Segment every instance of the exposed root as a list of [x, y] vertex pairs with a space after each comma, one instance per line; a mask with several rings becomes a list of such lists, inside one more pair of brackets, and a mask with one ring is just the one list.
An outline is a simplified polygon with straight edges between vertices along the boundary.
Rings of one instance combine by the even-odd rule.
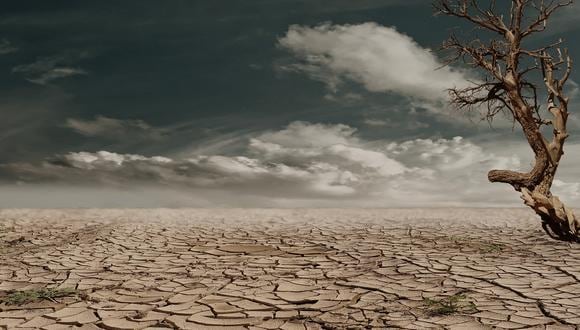
[[566, 207], [557, 196], [548, 196], [536, 191], [531, 192], [526, 188], [521, 189], [522, 194], [521, 198], [523, 199], [525, 204], [532, 208], [542, 218], [542, 227], [547, 234], [554, 239], [571, 242], [580, 242], [580, 238], [579, 234], [580, 228], [580, 223], [571, 209]]

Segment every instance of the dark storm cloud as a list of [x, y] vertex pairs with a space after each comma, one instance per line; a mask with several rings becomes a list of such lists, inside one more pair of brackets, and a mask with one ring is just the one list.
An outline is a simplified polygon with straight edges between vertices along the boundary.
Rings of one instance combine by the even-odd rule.
[[18, 48], [15, 46], [9, 41], [5, 39], [1, 39], [3, 40], [0, 40], [0, 55], [3, 55], [13, 53], [18, 51]]
[[[325, 99], [325, 86], [294, 74], [281, 76], [274, 71], [274, 62], [289, 55], [276, 47], [277, 40], [293, 24], [317, 24], [324, 21], [348, 22], [383, 21], [393, 24], [406, 24], [414, 1], [276, 1], [250, 0], [246, 1], [122, 1], [77, 2], [73, 1], [35, 1], [7, 4], [0, 15], [3, 37], [20, 50], [0, 59], [0, 69], [5, 72], [0, 78], [0, 93], [8, 100], [15, 87], [20, 90], [21, 98], [32, 98], [39, 92], [27, 84], [27, 79], [38, 84], [50, 84], [53, 89], [50, 93], [67, 95], [69, 101], [58, 105], [58, 109], [44, 110], [52, 113], [53, 119], [42, 130], [51, 134], [47, 137], [55, 142], [53, 147], [30, 145], [26, 146], [28, 154], [37, 151], [40, 159], [49, 151], [60, 151], [65, 143], [73, 150], [107, 147], [119, 152], [132, 151], [95, 137], [90, 140], [72, 138], [71, 132], [53, 123], [71, 118], [93, 118], [97, 116], [142, 120], [153, 126], [166, 127], [185, 122], [197, 122], [193, 130], [214, 130], [218, 134], [223, 134], [216, 126], [228, 131], [261, 130], [284, 125], [294, 120], [306, 120], [332, 122], [352, 121], [354, 105], [343, 105]], [[190, 141], [182, 135], [174, 141], [174, 148], [179, 149], [192, 142], [198, 134], [194, 132]], [[422, 9], [426, 17], [430, 17], [430, 7]], [[167, 151], [170, 146], [165, 145], [161, 148]]]
[[[482, 173], [474, 184], [484, 186], [487, 165], [513, 165], [510, 158], [488, 141], [487, 125], [475, 125], [448, 110], [437, 93], [447, 82], [462, 81], [464, 71], [428, 71], [440, 60], [429, 50], [436, 49], [452, 27], [463, 25], [445, 18], [434, 18], [428, 0], [236, 0], [114, 1], [33, 0], [4, 3], [0, 15], [0, 144], [1, 200], [15, 202], [11, 194], [35, 196], [53, 189], [56, 205], [66, 205], [74, 190], [95, 198], [83, 205], [116, 205], [103, 191], [149, 187], [155, 192], [142, 198], [148, 202], [162, 201], [164, 205], [216, 205], [216, 200], [223, 199], [222, 205], [235, 205], [241, 191], [254, 195], [242, 205], [332, 205], [336, 198], [356, 206], [366, 199], [374, 206], [391, 199], [403, 205], [405, 196], [419, 195], [425, 203], [447, 203], [437, 196], [437, 188], [450, 181], [449, 188], [459, 190], [472, 167]], [[553, 30], [572, 40], [577, 23], [571, 10], [557, 19]], [[500, 122], [492, 133], [507, 142], [521, 137], [510, 132], [510, 126]], [[374, 49], [364, 42], [335, 42], [346, 36], [367, 36], [376, 41]], [[191, 201], [178, 198], [182, 190], [209, 197]], [[394, 174], [376, 164], [391, 164], [400, 163], [404, 173]], [[573, 195], [577, 188], [567, 175], [560, 185]], [[421, 84], [409, 84], [398, 78], [408, 73]], [[471, 204], [480, 196], [475, 192], [458, 201]], [[373, 57], [366, 63], [355, 58], [358, 53]], [[445, 167], [448, 162], [462, 164], [460, 169]], [[571, 44], [572, 55], [580, 54], [578, 45]], [[456, 151], [467, 152], [467, 159], [454, 155]], [[451, 176], [454, 172], [465, 173], [456, 180]], [[301, 127], [296, 121], [313, 123]], [[322, 48], [312, 49], [312, 40]], [[492, 155], [504, 162], [494, 163]], [[320, 147], [321, 141], [333, 142]], [[580, 81], [576, 72], [572, 79]]]

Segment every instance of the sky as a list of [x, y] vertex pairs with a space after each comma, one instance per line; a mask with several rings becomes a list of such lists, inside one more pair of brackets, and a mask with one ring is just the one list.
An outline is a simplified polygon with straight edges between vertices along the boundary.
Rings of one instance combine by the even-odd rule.
[[[451, 31], [468, 31], [468, 27], [454, 19], [434, 15], [430, 0], [129, 0], [125, 1], [25, 0], [3, 5], [0, 18], [0, 208], [29, 207], [453, 207], [497, 207], [521, 205], [517, 194], [509, 185], [487, 183], [487, 172], [492, 169], [530, 169], [533, 157], [520, 132], [508, 119], [498, 118], [491, 127], [476, 114], [462, 114], [448, 105], [445, 89], [464, 86], [479, 76], [477, 71], [459, 65], [444, 67], [439, 47]], [[580, 72], [574, 71], [568, 91], [572, 99], [568, 146], [553, 190], [569, 205], [580, 206], [580, 122], [577, 117]], [[579, 59], [580, 5], [567, 8], [554, 17], [546, 32], [534, 38], [533, 43], [546, 44], [563, 37], [573, 56]]]

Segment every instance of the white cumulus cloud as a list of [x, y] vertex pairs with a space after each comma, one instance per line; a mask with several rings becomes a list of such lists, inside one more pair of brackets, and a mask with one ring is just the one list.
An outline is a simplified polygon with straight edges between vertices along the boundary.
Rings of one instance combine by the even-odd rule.
[[279, 39], [279, 45], [295, 54], [302, 62], [283, 67], [287, 69], [305, 72], [315, 79], [323, 81], [333, 90], [337, 89], [343, 79], [348, 79], [358, 82], [371, 92], [390, 92], [409, 97], [432, 101], [440, 101], [446, 97], [446, 90], [453, 87], [460, 87], [469, 85], [467, 73], [443, 65], [431, 51], [421, 46], [409, 36], [402, 33], [391, 27], [382, 26], [375, 23], [365, 23], [357, 25], [337, 25], [325, 24], [313, 27], [295, 25], [291, 26], [285, 36]]
[[[518, 156], [501, 154], [489, 151], [488, 147], [460, 137], [449, 139], [415, 139], [401, 142], [383, 141], [368, 141], [357, 135], [355, 129], [345, 125], [315, 124], [304, 122], [295, 122], [277, 131], [268, 131], [249, 139], [246, 152], [232, 155], [209, 155], [195, 154], [185, 157], [132, 155], [109, 152], [75, 152], [55, 157], [41, 164], [19, 163], [0, 165], [0, 188], [17, 185], [21, 188], [57, 185], [65, 189], [93, 187], [97, 191], [104, 189], [133, 190], [136, 195], [148, 190], [173, 191], [166, 200], [160, 199], [154, 206], [196, 206], [313, 207], [328, 206], [351, 207], [456, 206], [521, 206], [517, 192], [507, 185], [487, 182], [487, 173], [491, 168], [528, 170], [528, 164]], [[563, 198], [568, 202], [580, 201], [578, 182], [555, 181], [555, 190], [566, 194]], [[176, 191], [185, 199], [175, 201]]]

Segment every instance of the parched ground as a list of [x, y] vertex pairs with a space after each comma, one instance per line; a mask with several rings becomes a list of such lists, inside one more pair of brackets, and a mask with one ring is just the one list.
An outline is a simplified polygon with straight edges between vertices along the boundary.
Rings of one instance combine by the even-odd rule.
[[381, 329], [388, 328], [435, 329], [576, 329], [580, 321], [580, 247], [547, 239], [534, 215], [525, 210], [473, 209], [415, 209], [411, 210], [8, 210], [0, 211], [0, 308], [0, 328], [17, 329], [162, 329]]

